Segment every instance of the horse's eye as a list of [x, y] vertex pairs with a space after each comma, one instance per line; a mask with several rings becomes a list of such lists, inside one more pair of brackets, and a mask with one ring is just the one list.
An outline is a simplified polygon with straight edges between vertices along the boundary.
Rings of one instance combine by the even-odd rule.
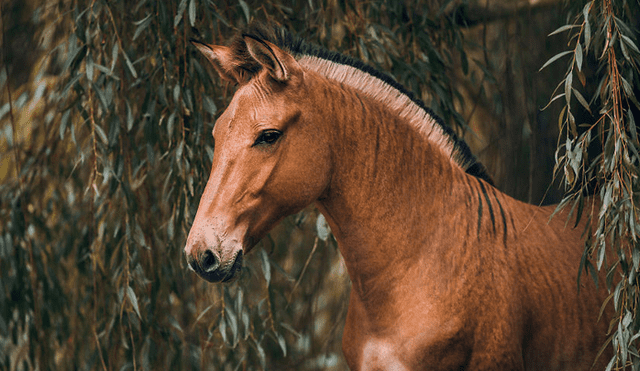
[[276, 142], [280, 137], [283, 133], [279, 131], [274, 129], [272, 129], [268, 130], [262, 131], [256, 140], [253, 145], [254, 146], [261, 144], [272, 144]]

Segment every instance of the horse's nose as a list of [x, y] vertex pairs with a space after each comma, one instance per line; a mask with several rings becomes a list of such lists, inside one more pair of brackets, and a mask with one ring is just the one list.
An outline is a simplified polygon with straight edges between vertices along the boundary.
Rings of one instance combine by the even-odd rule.
[[194, 271], [197, 275], [210, 282], [228, 282], [232, 280], [240, 270], [242, 266], [242, 246], [237, 239], [231, 239], [221, 240], [214, 232], [204, 233], [197, 229], [192, 229], [184, 250], [187, 263], [190, 269]]

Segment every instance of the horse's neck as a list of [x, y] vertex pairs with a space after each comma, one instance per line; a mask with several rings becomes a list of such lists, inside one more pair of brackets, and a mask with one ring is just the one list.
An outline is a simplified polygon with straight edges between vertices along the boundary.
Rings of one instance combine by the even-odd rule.
[[328, 220], [337, 239], [356, 293], [364, 300], [381, 303], [393, 293], [388, 292], [389, 282], [404, 279], [411, 273], [411, 267], [418, 267], [427, 274], [439, 274], [449, 263], [437, 258], [447, 246], [439, 242], [453, 222], [445, 218], [447, 211], [464, 208], [466, 196], [460, 194], [465, 188], [458, 185], [467, 177], [459, 167], [451, 162], [437, 146], [426, 141], [418, 131], [373, 102], [359, 96], [351, 97], [346, 93], [343, 110], [334, 111], [334, 145], [333, 152], [334, 170], [327, 196], [318, 202], [318, 206]]

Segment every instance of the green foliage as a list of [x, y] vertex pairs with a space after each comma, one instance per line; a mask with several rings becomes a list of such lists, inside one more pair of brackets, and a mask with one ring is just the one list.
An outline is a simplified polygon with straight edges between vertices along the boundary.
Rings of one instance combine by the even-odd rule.
[[[573, 24], [563, 26], [550, 35], [569, 31], [569, 49], [552, 57], [542, 68], [568, 55], [571, 59], [565, 77], [556, 90], [562, 91], [551, 100], [562, 99], [564, 106], [558, 120], [563, 137], [556, 153], [557, 170], [564, 173], [564, 183], [568, 192], [559, 207], [571, 204], [578, 217], [583, 213], [586, 195], [595, 192], [600, 201], [598, 209], [590, 210], [587, 217], [592, 221], [585, 231], [587, 238], [581, 270], [586, 269], [597, 281], [594, 266], [606, 272], [606, 282], [617, 315], [611, 322], [612, 333], [609, 340], [616, 352], [606, 369], [640, 369], [640, 357], [637, 349], [640, 336], [640, 322], [638, 302], [640, 295], [638, 276], [640, 269], [640, 246], [638, 242], [640, 231], [638, 204], [640, 165], [639, 144], [635, 120], [640, 109], [637, 97], [640, 85], [640, 59], [638, 21], [640, 14], [640, 3], [625, 1], [603, 0], [579, 4], [580, 8], [572, 9], [576, 14]], [[594, 84], [586, 84], [593, 79], [598, 82]], [[612, 304], [608, 300], [603, 306]]]
[[[453, 106], [458, 98], [448, 71], [454, 57], [449, 50], [464, 52], [460, 30], [437, 3], [425, 1], [407, 6], [392, 0], [355, 4], [330, 1], [301, 1], [293, 2], [173, 0], [164, 1], [84, 0], [51, 2], [35, 6], [32, 19], [41, 50], [33, 50], [38, 59], [28, 84], [12, 87], [7, 77], [20, 67], [6, 62], [0, 72], [0, 159], [0, 364], [1, 369], [157, 370], [204, 369], [345, 369], [339, 343], [348, 300], [349, 280], [326, 224], [312, 209], [289, 218], [247, 257], [247, 266], [238, 282], [228, 285], [209, 285], [187, 270], [182, 250], [210, 169], [213, 150], [210, 135], [216, 117], [233, 95], [233, 88], [210, 76], [207, 66], [187, 40], [200, 30], [202, 40], [223, 44], [245, 24], [255, 19], [282, 24], [313, 42], [350, 54], [388, 71], [416, 92], [452, 125], [463, 125]], [[11, 17], [3, 7], [2, 20]]]

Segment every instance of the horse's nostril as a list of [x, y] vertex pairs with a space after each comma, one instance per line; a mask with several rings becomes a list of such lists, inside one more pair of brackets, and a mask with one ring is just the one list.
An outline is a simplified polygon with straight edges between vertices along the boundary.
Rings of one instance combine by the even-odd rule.
[[187, 257], [187, 262], [189, 266], [190, 269], [196, 272], [198, 272], [199, 271], [197, 262], [196, 260], [189, 257]]
[[212, 272], [216, 270], [220, 264], [219, 260], [215, 254], [211, 251], [210, 250], [206, 250], [203, 254], [201, 258], [201, 262], [200, 264], [202, 268], [205, 272]]

